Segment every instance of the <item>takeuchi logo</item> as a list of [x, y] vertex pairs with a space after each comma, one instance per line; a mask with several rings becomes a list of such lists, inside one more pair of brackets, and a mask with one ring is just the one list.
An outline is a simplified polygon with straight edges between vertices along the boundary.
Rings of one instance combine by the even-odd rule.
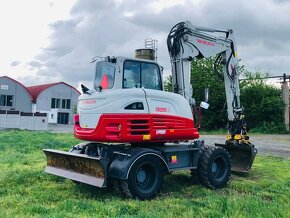
[[211, 42], [204, 40], [200, 39], [196, 39], [196, 40], [198, 43], [210, 46], [214, 46], [216, 45], [212, 42]]
[[86, 105], [91, 104], [96, 104], [96, 100], [94, 99], [90, 100], [83, 100], [79, 102], [82, 104], [88, 104]]

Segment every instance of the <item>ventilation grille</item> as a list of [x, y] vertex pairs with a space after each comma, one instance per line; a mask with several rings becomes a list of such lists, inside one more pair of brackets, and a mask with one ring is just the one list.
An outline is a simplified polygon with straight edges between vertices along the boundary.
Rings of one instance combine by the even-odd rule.
[[134, 120], [129, 120], [128, 123], [128, 130], [129, 134], [134, 135], [143, 135], [150, 134], [150, 130], [149, 119], [138, 119]]
[[176, 118], [158, 117], [153, 117], [153, 129], [181, 129], [186, 128], [186, 124], [184, 120]]

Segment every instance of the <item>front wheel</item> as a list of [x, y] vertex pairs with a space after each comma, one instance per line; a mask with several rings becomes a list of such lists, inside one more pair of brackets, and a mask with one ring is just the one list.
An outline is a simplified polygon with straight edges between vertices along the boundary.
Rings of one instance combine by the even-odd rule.
[[148, 199], [155, 197], [157, 193], [161, 190], [163, 184], [164, 178], [163, 168], [163, 164], [159, 158], [155, 156], [149, 155], [145, 155], [137, 160], [132, 166], [128, 176], [128, 180], [120, 180], [120, 189], [123, 195], [127, 197], [131, 197], [136, 198], [143, 200]]
[[206, 146], [201, 149], [201, 152], [198, 164], [198, 170], [199, 178], [202, 184], [207, 187], [212, 189], [216, 189], [224, 187], [227, 183], [229, 179], [231, 171], [231, 167], [229, 153], [224, 149], [220, 147]]

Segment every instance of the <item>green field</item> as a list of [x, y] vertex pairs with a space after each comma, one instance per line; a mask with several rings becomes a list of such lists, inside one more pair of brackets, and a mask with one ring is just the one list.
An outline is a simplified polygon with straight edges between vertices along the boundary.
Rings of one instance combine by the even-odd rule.
[[232, 175], [230, 182], [226, 188], [219, 190], [209, 190], [199, 185], [193, 185], [188, 171], [165, 176], [164, 188], [157, 198], [149, 201], [141, 201], [123, 198], [120, 194], [113, 190], [96, 188], [85, 185], [76, 185], [71, 181], [43, 173], [46, 163], [46, 158], [42, 151], [43, 148], [50, 148], [66, 150], [78, 142], [71, 134], [56, 134], [45, 132], [11, 131], [1, 131], [0, 136], [0, 217], [131, 217], [237, 217], [290, 217], [290, 159], [284, 159], [262, 156], [258, 156], [254, 162], [253, 169], [249, 174]]

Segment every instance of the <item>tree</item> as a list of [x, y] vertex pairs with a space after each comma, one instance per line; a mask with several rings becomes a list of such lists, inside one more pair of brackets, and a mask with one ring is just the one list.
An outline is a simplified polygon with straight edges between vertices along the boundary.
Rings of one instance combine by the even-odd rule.
[[259, 72], [251, 73], [253, 72], [245, 72], [245, 76], [247, 80], [241, 81], [241, 102], [245, 109], [246, 119], [250, 127], [256, 129], [256, 131], [267, 133], [273, 133], [286, 132], [283, 115], [284, 105], [283, 101], [281, 97], [281, 90], [275, 86], [266, 84], [261, 78], [266, 76], [268, 76]]
[[[192, 61], [191, 70], [191, 83], [193, 87], [193, 95], [196, 100], [197, 104], [204, 100], [204, 89], [209, 87], [209, 102], [210, 106], [208, 110], [203, 110], [202, 128], [209, 130], [214, 130], [222, 128], [225, 128], [227, 121], [227, 115], [225, 101], [226, 103], [225, 91], [224, 87], [223, 78], [215, 71], [214, 67], [215, 57], [210, 58]], [[218, 70], [221, 71], [221, 69]]]
[[171, 92], [173, 91], [172, 82], [172, 77], [170, 74], [167, 78], [166, 76], [164, 87], [165, 85], [165, 90]]
[[[281, 98], [281, 90], [271, 85], [266, 84], [261, 78], [267, 76], [259, 72], [250, 72], [245, 70], [243, 66], [239, 66], [240, 73], [248, 80], [241, 81], [240, 85], [241, 93], [241, 105], [245, 108], [246, 118], [249, 127], [261, 132], [270, 133], [285, 132], [285, 128], [283, 120], [283, 111], [284, 105]], [[210, 106], [208, 110], [203, 110], [202, 128], [208, 130], [213, 130], [225, 128], [227, 123], [227, 112], [225, 91], [223, 77], [221, 74], [217, 73], [213, 66], [214, 66], [215, 57], [192, 61], [191, 70], [191, 83], [193, 87], [193, 96], [196, 100], [197, 104], [204, 100], [204, 88], [210, 88], [209, 101]], [[168, 77], [165, 86], [167, 90], [171, 91], [172, 89], [171, 77]], [[222, 68], [217, 70], [222, 72]]]

